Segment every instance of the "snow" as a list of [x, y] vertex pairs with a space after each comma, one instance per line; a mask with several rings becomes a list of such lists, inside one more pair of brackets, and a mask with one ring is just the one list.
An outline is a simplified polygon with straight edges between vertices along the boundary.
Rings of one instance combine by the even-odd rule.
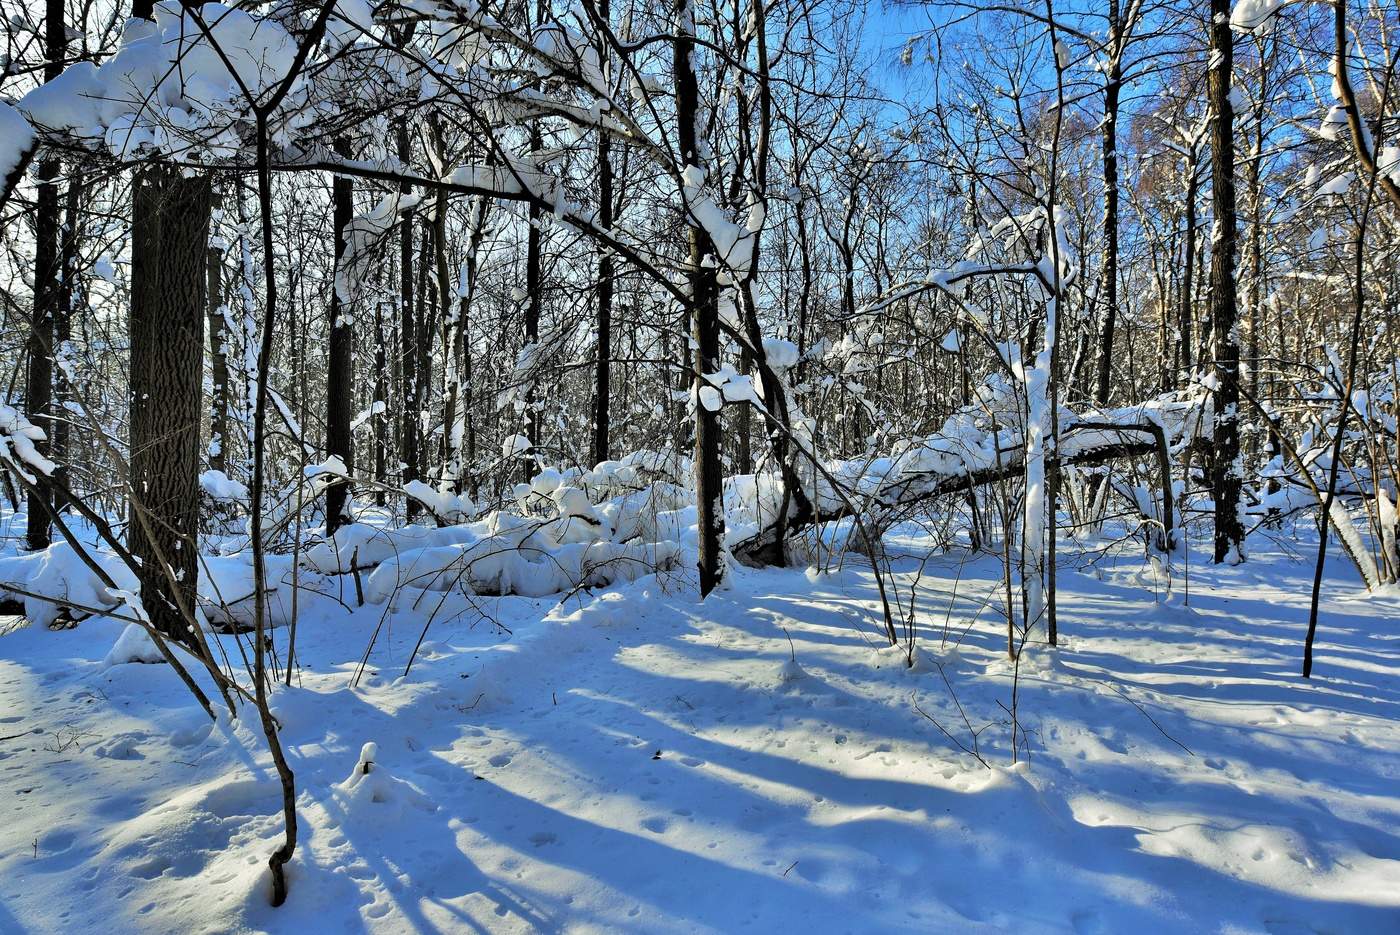
[[113, 594], [81, 559], [69, 543], [59, 542], [40, 552], [0, 557], [0, 596], [5, 596], [7, 586], [20, 588], [27, 593], [9, 592], [24, 605], [26, 618], [37, 626], [48, 626], [57, 620], [62, 609], [58, 601], [95, 609], [112, 610], [122, 605], [122, 591], [135, 592], [139, 587], [134, 575], [113, 553], [93, 549], [91, 556], [120, 590]]
[[[1143, 565], [1129, 555], [1075, 572], [1085, 557], [1073, 555], [1060, 573], [1061, 650], [1031, 649], [1019, 666], [1018, 707], [1031, 747], [1013, 767], [1004, 710], [1015, 670], [1004, 658], [1004, 627], [983, 600], [1000, 585], [996, 560], [960, 551], [936, 552], [921, 569], [919, 665], [906, 669], [903, 648], [882, 647], [870, 568], [849, 560], [836, 572], [731, 569], [732, 587], [695, 603], [693, 573], [679, 570], [569, 599], [479, 598], [476, 610], [425, 624], [423, 607], [342, 606], [332, 595], [303, 594], [295, 684], [273, 698], [297, 784], [301, 837], [286, 907], [268, 907], [266, 857], [280, 840], [279, 789], [251, 710], [210, 723], [166, 666], [118, 663], [141, 645], [120, 620], [89, 619], [70, 632], [31, 626], [0, 638], [0, 703], [8, 728], [0, 759], [13, 798], [0, 864], [5, 922], [33, 932], [608, 931], [862, 931], [1173, 932], [1390, 931], [1399, 912], [1400, 826], [1397, 595], [1361, 596], [1344, 563], [1335, 564], [1325, 587], [1317, 679], [1296, 677], [1311, 565], [1259, 545], [1239, 568], [1192, 563], [1190, 599], [1156, 603]], [[890, 533], [896, 583], [906, 591], [933, 543], [911, 526]], [[971, 749], [966, 712], [986, 769], [919, 712]], [[350, 676], [377, 630], [358, 688]], [[235, 636], [212, 637], [236, 658]]]
[[790, 369], [798, 363], [800, 356], [797, 345], [789, 341], [772, 338], [765, 338], [762, 343], [765, 357], [770, 367], [779, 372]]
[[34, 482], [36, 473], [47, 477], [55, 470], [56, 465], [38, 452], [34, 443], [46, 439], [43, 429], [33, 425], [21, 411], [7, 404], [0, 403], [0, 462], [16, 472], [27, 481]]
[[156, 664], [163, 661], [163, 657], [146, 629], [139, 624], [131, 623], [125, 627], [102, 662], [107, 667], [132, 663]]
[[1268, 25], [1270, 20], [1284, 4], [1286, 0], [1238, 0], [1232, 9], [1230, 21], [1232, 28], [1239, 31], [1250, 32], [1258, 30]]
[[32, 148], [34, 137], [33, 130], [21, 114], [8, 104], [0, 100], [0, 184], [23, 163], [26, 153]]
[[133, 18], [126, 23], [119, 51], [99, 66], [83, 61], [66, 68], [57, 78], [30, 91], [19, 101], [19, 109], [32, 124], [105, 148], [121, 159], [146, 151], [158, 151], [178, 160], [230, 158], [241, 150], [240, 122], [246, 125], [252, 110], [247, 95], [257, 96], [281, 82], [295, 57], [295, 41], [279, 23], [216, 3], [203, 4], [196, 16], [167, 1], [155, 6], [155, 22]]
[[404, 485], [403, 489], [406, 494], [421, 503], [436, 517], [450, 523], [458, 523], [472, 519], [477, 511], [476, 506], [466, 494], [455, 494], [448, 490], [439, 490], [421, 481], [413, 480]]
[[249, 491], [245, 484], [228, 477], [225, 472], [214, 469], [203, 471], [199, 476], [199, 482], [201, 489], [215, 501], [247, 502], [249, 497]]

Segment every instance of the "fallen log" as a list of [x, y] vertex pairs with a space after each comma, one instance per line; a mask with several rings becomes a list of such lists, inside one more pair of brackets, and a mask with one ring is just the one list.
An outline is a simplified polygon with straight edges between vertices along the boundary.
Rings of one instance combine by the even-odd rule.
[[[863, 510], [888, 513], [909, 508], [929, 500], [1023, 475], [1025, 468], [1022, 447], [1000, 448], [997, 463], [960, 472], [921, 471], [908, 473], [889, 483], [881, 482], [877, 490], [865, 493], [853, 491], [836, 503], [811, 507], [800, 515], [788, 515], [785, 524], [772, 523], [730, 547], [735, 559], [752, 566], [779, 564], [783, 559], [787, 539], [807, 528], [853, 516], [853, 504], [861, 502]], [[1166, 433], [1161, 425], [1151, 422], [1121, 424], [1101, 421], [1080, 421], [1061, 430], [1059, 466], [1094, 466], [1118, 459], [1156, 455], [1161, 478], [1162, 512], [1165, 530], [1159, 546], [1168, 551], [1174, 546], [1170, 474], [1170, 451]], [[1076, 444], [1075, 434], [1095, 436], [1083, 445]]]

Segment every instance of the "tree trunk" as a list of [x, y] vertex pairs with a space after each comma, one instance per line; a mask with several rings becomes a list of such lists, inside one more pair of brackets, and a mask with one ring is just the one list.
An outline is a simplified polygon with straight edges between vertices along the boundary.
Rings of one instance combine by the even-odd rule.
[[183, 611], [195, 607], [201, 423], [203, 407], [203, 345], [211, 187], [206, 176], [187, 177], [178, 169], [152, 165], [137, 172], [133, 194], [132, 295], [130, 318], [130, 421], [131, 551], [140, 561], [141, 600], [154, 626], [174, 638], [189, 640]]
[[[532, 201], [529, 207], [526, 258], [526, 302], [524, 324], [524, 343], [526, 347], [538, 346], [542, 299], [542, 256], [541, 229], [543, 214], [538, 204]], [[538, 471], [538, 464], [535, 458], [540, 441], [541, 416], [536, 408], [537, 398], [537, 373], [534, 368], [540, 364], [537, 356], [533, 360], [531, 372], [526, 375], [525, 399], [526, 433], [530, 446], [527, 456], [521, 459], [522, 480], [528, 484]], [[543, 144], [538, 120], [532, 122], [530, 132], [530, 152], [537, 152]]]
[[1100, 295], [1104, 310], [1101, 330], [1095, 401], [1101, 408], [1109, 402], [1113, 360], [1113, 350], [1118, 300], [1118, 225], [1119, 179], [1117, 145], [1117, 126], [1121, 80], [1121, 27], [1118, 0], [1110, 0], [1108, 7], [1110, 50], [1109, 68], [1106, 76], [1102, 136], [1102, 152], [1104, 191], [1103, 265]]
[[[48, 455], [54, 431], [53, 408], [53, 387], [55, 322], [60, 294], [59, 244], [60, 228], [60, 198], [56, 180], [60, 168], [57, 158], [48, 155], [38, 166], [38, 179], [33, 303], [26, 375], [26, 406], [30, 421], [45, 431], [46, 440], [35, 443], [40, 455]], [[26, 543], [30, 550], [44, 549], [50, 542], [50, 510], [53, 502], [50, 486], [42, 475], [37, 475], [28, 497]], [[44, 82], [52, 81], [61, 73], [67, 42], [63, 0], [46, 0]]]
[[[719, 371], [719, 323], [715, 269], [703, 263], [714, 251], [705, 228], [688, 217], [689, 267], [687, 274], [695, 348], [692, 357], [692, 396], [695, 408], [694, 476], [698, 515], [699, 589], [702, 598], [713, 590], [723, 574], [721, 548], [723, 538], [722, 483], [719, 453], [720, 441], [719, 411], [708, 410], [699, 397], [707, 374]], [[698, 137], [699, 103], [698, 87], [691, 57], [695, 48], [693, 8], [687, 0], [675, 0], [676, 31], [672, 44], [679, 149], [683, 166], [703, 169]]]
[[[333, 284], [330, 297], [328, 329], [329, 333], [326, 412], [326, 450], [328, 456], [339, 456], [348, 472], [354, 469], [352, 426], [354, 367], [352, 313], [340, 295], [338, 284]], [[351, 178], [337, 175], [332, 181], [332, 189], [335, 262], [338, 271], [347, 248], [345, 232], [353, 217], [353, 191]], [[347, 512], [350, 489], [347, 481], [330, 484], [326, 491], [326, 530], [329, 535], [349, 519]], [[335, 140], [336, 154], [349, 159], [351, 146], [345, 136]]]
[[[209, 465], [211, 469], [226, 473], [228, 465], [230, 396], [228, 359], [227, 354], [228, 331], [223, 302], [223, 251], [220, 244], [215, 240], [210, 242], [206, 250], [207, 290], [206, 304], [209, 347], [211, 363], [211, 387], [212, 393], [210, 423]], [[216, 192], [211, 197], [212, 208], [217, 212], [222, 199]]]
[[[608, 460], [610, 449], [610, 410], [611, 324], [615, 279], [614, 258], [606, 246], [599, 245], [596, 323], [597, 343], [594, 390], [593, 448], [592, 457], [594, 464]], [[605, 230], [611, 230], [613, 223], [613, 171], [611, 163], [609, 138], [606, 133], [600, 133], [598, 147], [599, 214], [597, 223]], [[606, 21], [609, 7], [606, 0], [600, 4], [600, 15]]]
[[1239, 429], [1238, 425], [1239, 371], [1235, 270], [1236, 231], [1235, 162], [1231, 93], [1232, 79], [1232, 39], [1229, 0], [1211, 0], [1209, 92], [1213, 116], [1211, 132], [1214, 219], [1211, 258], [1211, 312], [1214, 351], [1215, 401], [1214, 452], [1211, 470], [1211, 483], [1215, 513], [1214, 561], [1243, 560], [1243, 529], [1239, 513], [1241, 483]]
[[1179, 370], [1185, 372], [1189, 378], [1194, 371], [1195, 363], [1193, 352], [1193, 307], [1195, 286], [1193, 281], [1196, 264], [1196, 229], [1197, 225], [1196, 208], [1198, 168], [1197, 163], [1197, 148], [1192, 141], [1185, 168], [1186, 176], [1185, 209], [1186, 215], [1183, 255], [1184, 267], [1180, 299], [1178, 356]]
[[[399, 226], [400, 275], [400, 365], [402, 377], [400, 398], [402, 439], [399, 456], [403, 465], [400, 480], [401, 486], [418, 479], [420, 416], [416, 408], [419, 375], [417, 371], [418, 345], [416, 333], [414, 279], [414, 229], [415, 211], [405, 210]], [[402, 164], [407, 165], [412, 157], [407, 121], [400, 123], [397, 133], [397, 155]], [[422, 507], [416, 499], [409, 497], [405, 508], [408, 521], [415, 519]], [[412, 190], [407, 182], [400, 184], [400, 191], [406, 195]]]
[[[55, 324], [55, 359], [60, 360], [71, 353], [70, 345], [81, 228], [81, 201], [84, 183], [81, 175], [75, 171], [68, 178], [66, 198], [66, 218], [62, 230], [60, 254], [60, 277]], [[60, 510], [70, 507], [66, 496], [57, 491], [68, 491], [70, 479], [70, 422], [66, 415], [68, 404], [73, 398], [73, 387], [66, 372], [55, 382], [56, 410], [65, 415], [54, 422], [51, 444], [51, 458], [57, 466], [54, 476], [56, 505]]]
[[[388, 376], [390, 370], [387, 352], [389, 334], [384, 315], [384, 303], [375, 301], [375, 379], [371, 411], [375, 403], [387, 403], [389, 393]], [[374, 431], [374, 458], [375, 504], [382, 507], [386, 504], [387, 462], [389, 443], [389, 417], [387, 412], [372, 416]]]

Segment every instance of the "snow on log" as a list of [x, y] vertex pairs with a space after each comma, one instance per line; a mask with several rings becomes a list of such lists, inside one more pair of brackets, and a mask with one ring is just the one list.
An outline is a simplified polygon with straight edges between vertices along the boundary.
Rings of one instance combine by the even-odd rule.
[[[938, 434], [896, 445], [890, 457], [857, 459], [827, 464], [826, 472], [840, 486], [839, 490], [823, 477], [816, 482], [810, 514], [788, 516], [785, 525], [789, 537], [801, 532], [804, 528], [852, 516], [852, 505], [876, 513], [904, 509], [924, 501], [1023, 474], [1025, 467], [1024, 429], [1012, 419], [984, 424], [982, 407], [969, 407], [952, 415]], [[1119, 458], [1141, 457], [1166, 448], [1173, 452], [1196, 439], [1202, 425], [1210, 425], [1209, 403], [1196, 393], [1171, 393], [1137, 405], [1077, 414], [1062, 408], [1057, 450], [1060, 465], [1093, 465]], [[779, 524], [770, 520], [730, 546], [735, 557], [749, 564], [768, 564], [780, 557]], [[776, 510], [759, 510], [764, 516], [776, 516]]]

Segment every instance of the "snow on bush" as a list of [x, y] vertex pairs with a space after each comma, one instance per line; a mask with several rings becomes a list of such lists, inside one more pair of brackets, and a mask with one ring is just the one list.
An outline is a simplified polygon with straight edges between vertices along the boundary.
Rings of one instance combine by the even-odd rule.
[[403, 492], [419, 502], [436, 518], [445, 523], [460, 523], [474, 518], [477, 512], [476, 506], [466, 494], [454, 494], [449, 491], [438, 490], [420, 480], [413, 480], [404, 485]]
[[24, 479], [31, 482], [35, 479], [34, 472], [48, 477], [55, 469], [56, 465], [37, 451], [34, 443], [46, 439], [43, 429], [33, 425], [23, 413], [11, 406], [0, 403], [0, 463], [15, 471]]
[[[24, 605], [26, 618], [37, 626], [49, 626], [56, 620], [65, 606], [73, 605], [105, 611], [115, 611], [123, 602], [120, 592], [114, 594], [81, 558], [68, 542], [60, 542], [38, 552], [0, 558], [0, 595], [4, 593], [7, 584], [29, 593], [8, 592]], [[135, 592], [139, 587], [134, 575], [119, 557], [109, 551], [90, 549], [88, 555], [122, 591]], [[86, 616], [86, 611], [74, 611], [74, 617]]]
[[606, 586], [677, 565], [681, 546], [674, 541], [616, 543], [607, 540], [559, 543], [557, 521], [538, 521], [497, 512], [482, 524], [471, 524], [484, 534], [471, 541], [410, 550], [380, 564], [365, 581], [365, 598], [381, 604], [403, 588], [496, 595], [515, 594], [536, 598], [567, 591], [579, 586]]
[[247, 503], [249, 496], [248, 488], [242, 483], [229, 477], [222, 471], [214, 469], [203, 471], [199, 476], [199, 483], [202, 491], [214, 501], [222, 502]]
[[[256, 625], [256, 608], [253, 565], [250, 551], [246, 551], [226, 556], [201, 555], [198, 591], [200, 606], [210, 622], [218, 626], [247, 629]], [[318, 577], [303, 571], [295, 571], [289, 555], [266, 555], [265, 560], [265, 625], [272, 627], [286, 626], [290, 622], [292, 613], [292, 586], [308, 589], [318, 589]]]
[[331, 536], [307, 550], [302, 557], [303, 562], [313, 569], [324, 574], [340, 574], [373, 567], [410, 549], [419, 547], [440, 536], [442, 531], [419, 525], [409, 525], [400, 529], [390, 530], [363, 523], [353, 523], [342, 526]]

